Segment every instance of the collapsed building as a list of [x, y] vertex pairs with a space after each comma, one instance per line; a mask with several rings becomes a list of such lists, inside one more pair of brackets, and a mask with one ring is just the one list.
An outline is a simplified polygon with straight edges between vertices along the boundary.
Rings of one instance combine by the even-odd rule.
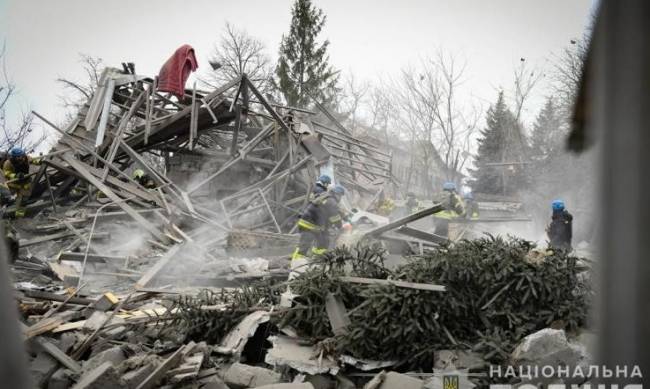
[[[19, 252], [12, 264], [26, 341], [34, 344], [30, 366], [36, 384], [42, 387], [197, 387], [242, 388], [284, 384], [298, 389], [366, 386], [385, 389], [406, 385], [419, 388], [437, 383], [433, 368], [484, 368], [490, 360], [503, 361], [507, 352], [490, 350], [481, 356], [466, 349], [449, 351], [449, 361], [430, 347], [460, 347], [460, 343], [486, 341], [488, 333], [457, 341], [458, 333], [467, 334], [468, 323], [458, 323], [459, 328], [440, 327], [430, 306], [442, 305], [440, 296], [448, 290], [437, 279], [446, 278], [452, 288], [457, 280], [440, 276], [441, 268], [428, 268], [440, 256], [450, 252], [448, 240], [428, 231], [427, 218], [443, 207], [426, 201], [418, 211], [390, 219], [366, 211], [378, 202], [387, 186], [397, 184], [391, 153], [369, 139], [356, 138], [319, 101], [312, 101], [319, 112], [277, 104], [261, 94], [245, 74], [214, 90], [181, 87], [170, 93], [160, 78], [137, 75], [134, 64], [123, 64], [122, 69], [105, 68], [93, 95], [65, 128], [60, 128], [38, 113], [33, 113], [61, 135], [57, 143], [33, 169], [30, 201], [26, 204], [27, 218], [13, 221]], [[348, 190], [344, 203], [362, 228], [343, 242], [353, 248], [360, 240], [369, 246], [330, 251], [322, 265], [289, 282], [288, 256], [297, 242], [295, 222], [308, 200], [317, 176], [327, 174]], [[573, 309], [567, 328], [576, 329], [584, 320], [584, 294], [569, 298], [573, 289], [585, 290], [575, 276], [585, 263], [561, 255], [528, 251], [528, 244], [484, 241], [485, 250], [500, 250], [510, 244], [518, 278], [540, 276], [559, 283], [556, 295], [534, 295], [540, 307], [570, 299], [568, 309], [542, 317], [526, 311], [517, 318], [532, 332], [551, 322], [561, 321]], [[374, 315], [363, 310], [396, 305], [392, 300], [375, 302], [367, 290], [402, 301], [423, 301], [413, 309], [413, 319], [427, 317], [428, 336], [411, 327], [396, 332], [435, 342], [415, 357], [391, 340], [360, 320], [359, 314], [402, 320], [398, 315]], [[483, 280], [466, 297], [454, 295], [449, 302], [481, 300], [482, 307], [464, 307], [473, 314], [491, 307], [480, 319], [487, 329], [501, 324], [504, 307], [512, 306], [511, 282]], [[498, 204], [492, 214], [488, 206], [482, 223], [502, 222], [504, 210], [514, 221], [526, 220], [516, 205]], [[547, 334], [562, 353], [570, 355], [573, 365], [583, 361], [585, 356], [558, 331]], [[384, 264], [387, 248], [393, 253], [420, 254], [421, 259], [394, 271]], [[349, 337], [385, 339], [380, 360], [367, 359], [373, 350]], [[142, 170], [153, 183], [150, 189], [132, 177], [135, 169]], [[290, 288], [301, 291], [293, 302], [282, 301], [281, 292]], [[470, 221], [462, 221], [457, 241], [465, 237]], [[9, 205], [3, 214], [11, 218], [17, 207]], [[547, 255], [555, 268], [539, 265]], [[510, 329], [517, 341], [525, 335]], [[457, 246], [471, 252], [472, 243]], [[472, 257], [463, 251], [457, 257]]]

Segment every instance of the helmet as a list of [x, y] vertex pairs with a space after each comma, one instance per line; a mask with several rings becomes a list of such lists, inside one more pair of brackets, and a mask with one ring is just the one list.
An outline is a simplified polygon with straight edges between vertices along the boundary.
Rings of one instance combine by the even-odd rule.
[[466, 199], [469, 200], [473, 200], [473, 196], [472, 192], [467, 192], [462, 196]]
[[557, 199], [552, 202], [552, 209], [555, 211], [560, 211], [564, 210], [565, 206], [564, 201], [560, 199]]
[[448, 191], [454, 191], [456, 190], [456, 186], [455, 183], [451, 182], [445, 182], [443, 185], [443, 190]]
[[133, 177], [136, 178], [142, 178], [145, 174], [143, 170], [141, 169], [136, 169], [133, 173]]
[[318, 181], [325, 185], [327, 185], [331, 184], [331, 178], [327, 175], [323, 174], [325, 175], [321, 175], [318, 179]]
[[334, 194], [342, 196], [345, 195], [345, 190], [342, 186], [338, 185], [336, 185], [333, 190], [333, 192]]
[[15, 147], [10, 150], [10, 157], [14, 158], [21, 157], [26, 155], [25, 151], [21, 148], [19, 147]]

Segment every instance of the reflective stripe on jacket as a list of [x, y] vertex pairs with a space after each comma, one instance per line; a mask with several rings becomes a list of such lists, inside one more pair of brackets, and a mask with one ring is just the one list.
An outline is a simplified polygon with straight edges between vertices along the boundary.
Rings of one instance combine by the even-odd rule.
[[302, 213], [301, 218], [298, 223], [300, 227], [300, 221], [307, 222], [321, 230], [327, 229], [330, 225], [334, 225], [340, 228], [342, 223], [338, 202], [335, 199], [333, 194], [329, 193], [323, 193], [315, 199], [310, 202]]

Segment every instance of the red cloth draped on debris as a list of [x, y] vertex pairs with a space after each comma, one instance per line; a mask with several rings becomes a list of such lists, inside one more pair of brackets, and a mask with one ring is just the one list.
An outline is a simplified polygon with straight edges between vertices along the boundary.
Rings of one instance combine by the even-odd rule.
[[196, 70], [198, 67], [197, 61], [194, 53], [194, 49], [189, 45], [185, 44], [177, 49], [173, 55], [168, 59], [162, 67], [159, 73], [158, 91], [169, 92], [180, 98], [184, 96], [185, 85], [190, 73]]

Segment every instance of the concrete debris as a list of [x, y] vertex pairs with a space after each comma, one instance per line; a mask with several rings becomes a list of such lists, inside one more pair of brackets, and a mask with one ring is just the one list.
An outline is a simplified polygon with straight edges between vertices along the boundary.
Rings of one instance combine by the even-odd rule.
[[61, 368], [56, 371], [50, 378], [47, 384], [47, 389], [67, 389], [71, 387], [73, 382], [72, 373], [68, 370]]
[[[586, 367], [589, 362], [589, 357], [584, 346], [570, 343], [567, 339], [564, 330], [559, 330], [547, 328], [526, 336], [511, 354], [511, 362], [513, 366], [525, 368], [529, 367], [540, 369], [545, 366], [568, 366], [570, 371], [574, 371], [576, 366]], [[558, 377], [549, 377], [544, 379], [545, 383], [549, 383]]]
[[116, 346], [109, 349], [103, 351], [93, 356], [84, 363], [82, 367], [82, 371], [85, 372], [92, 370], [103, 364], [108, 362], [111, 366], [116, 367], [121, 363], [126, 360], [126, 357], [123, 350], [121, 346]]
[[141, 382], [153, 372], [156, 366], [152, 364], [147, 364], [134, 370], [129, 371], [121, 377], [121, 380], [127, 388], [135, 389], [140, 382]]
[[30, 373], [33, 380], [36, 383], [40, 386], [43, 386], [49, 380], [51, 376], [57, 369], [59, 365], [58, 365], [57, 361], [48, 354], [44, 352], [40, 352], [33, 360], [30, 365]]
[[102, 295], [95, 303], [90, 306], [99, 311], [106, 311], [110, 309], [116, 305], [119, 301], [117, 297], [113, 293], [107, 292]]
[[229, 355], [240, 355], [244, 348], [248, 339], [254, 335], [259, 325], [269, 321], [270, 317], [267, 311], [259, 311], [251, 313], [247, 316], [233, 329], [226, 335], [219, 346], [215, 348], [216, 352]]
[[200, 369], [203, 363], [205, 355], [201, 352], [190, 356], [186, 356], [181, 365], [178, 367], [167, 372], [167, 375], [171, 377], [169, 382], [177, 383], [197, 377]]
[[350, 324], [350, 320], [347, 316], [346, 308], [340, 298], [331, 293], [328, 293], [325, 304], [326, 311], [332, 328], [332, 332], [336, 335], [342, 335], [347, 333], [347, 328]]
[[252, 388], [261, 386], [282, 383], [281, 374], [275, 372], [271, 370], [259, 367], [246, 365], [239, 363], [233, 363], [225, 373], [224, 378], [225, 383], [230, 387], [235, 389]]
[[[136, 74], [135, 64], [124, 63], [121, 68], [105, 68], [85, 103], [63, 129], [34, 111], [35, 118], [57, 132], [61, 137], [27, 176], [31, 192], [22, 204], [6, 204], [1, 213], [19, 247], [11, 267], [23, 331], [30, 353], [30, 371], [37, 386], [58, 389], [132, 388], [279, 389], [421, 389], [424, 381], [409, 375], [380, 370], [407, 366], [412, 361], [400, 354], [379, 354], [376, 345], [392, 342], [390, 350], [414, 347], [401, 341], [402, 335], [412, 339], [433, 334], [433, 326], [445, 334], [427, 338], [446, 348], [456, 345], [471, 346], [466, 339], [456, 342], [455, 335], [480, 333], [459, 320], [461, 330], [440, 326], [437, 304], [421, 304], [434, 299], [459, 298], [455, 290], [420, 279], [420, 274], [403, 276], [383, 265], [383, 249], [373, 241], [380, 240], [396, 266], [405, 263], [404, 254], [423, 254], [434, 248], [454, 249], [447, 239], [422, 226], [445, 207], [428, 199], [409, 212], [379, 215], [380, 203], [391, 203], [383, 191], [396, 184], [391, 147], [348, 130], [319, 101], [312, 101], [319, 112], [272, 103], [245, 74], [215, 88], [193, 88], [174, 96], [159, 91], [158, 76]], [[299, 290], [298, 284], [315, 271], [335, 266], [315, 255], [289, 260], [299, 241], [296, 222], [305, 206], [313, 202], [314, 184], [322, 173], [347, 190], [341, 211], [345, 224], [324, 257], [360, 243], [362, 266], [343, 255], [340, 269]], [[592, 361], [588, 333], [568, 342], [564, 331], [549, 328], [527, 336], [510, 355], [514, 366], [545, 365], [585, 366]], [[465, 350], [430, 350], [418, 354], [419, 371], [485, 370], [487, 364], [479, 354]], [[481, 308], [500, 309], [497, 298], [535, 285], [507, 279], [496, 293], [463, 300], [483, 304]], [[551, 253], [533, 249], [524, 260], [531, 266], [547, 261]], [[372, 352], [362, 352], [339, 340], [365, 339]], [[398, 322], [374, 327], [368, 318], [384, 316]], [[358, 331], [361, 323], [370, 331], [385, 330], [375, 340]], [[514, 204], [494, 204], [493, 211], [513, 211]], [[376, 310], [367, 296], [371, 291], [380, 303]], [[480, 318], [494, 328], [494, 314]], [[320, 294], [314, 298], [308, 296], [310, 288]], [[358, 318], [371, 306], [374, 313]], [[407, 314], [396, 315], [395, 304]], [[300, 319], [283, 321], [293, 313]], [[404, 296], [419, 304], [404, 303]], [[426, 386], [439, 384], [434, 378]]]
[[[198, 379], [197, 378], [197, 382], [201, 385], [201, 389], [229, 389], [228, 387], [221, 377], [219, 377], [216, 372], [211, 374]], [[203, 371], [199, 373], [199, 377], [201, 377], [203, 372]]]
[[339, 358], [341, 362], [345, 364], [353, 367], [362, 371], [371, 371], [380, 369], [396, 365], [399, 361], [374, 361], [365, 359], [357, 358], [347, 355], [341, 355]]
[[441, 350], [434, 353], [434, 369], [445, 370], [460, 369], [479, 370], [487, 366], [489, 364], [475, 352], [462, 350]]
[[272, 343], [272, 348], [268, 350], [265, 358], [265, 362], [275, 367], [289, 367], [299, 372], [312, 375], [321, 374], [328, 374], [337, 375], [339, 368], [335, 361], [314, 355], [314, 348], [310, 346], [305, 346], [301, 345], [294, 339], [283, 336], [274, 336], [269, 338]]
[[119, 386], [119, 378], [116, 371], [111, 362], [105, 362], [81, 376], [79, 380], [71, 389], [107, 389], [114, 388]]

